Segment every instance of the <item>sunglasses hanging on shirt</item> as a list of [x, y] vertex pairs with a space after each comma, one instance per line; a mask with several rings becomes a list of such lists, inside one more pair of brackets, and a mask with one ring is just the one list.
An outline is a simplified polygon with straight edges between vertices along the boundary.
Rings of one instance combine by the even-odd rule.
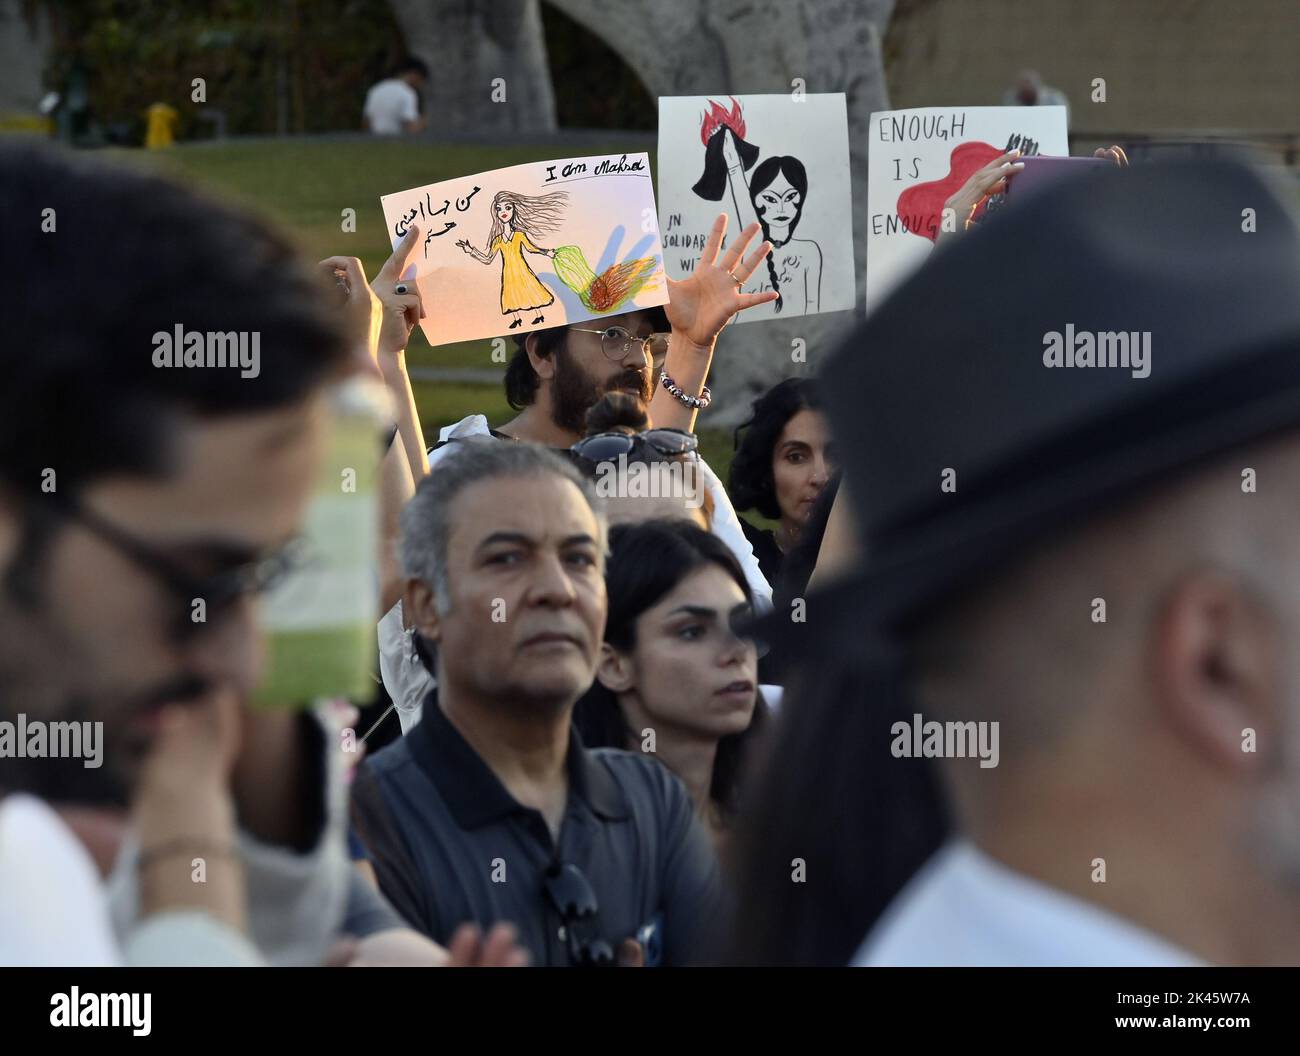
[[607, 432], [586, 437], [570, 447], [570, 452], [578, 458], [593, 464], [615, 461], [624, 456], [629, 461], [657, 462], [678, 460], [698, 452], [698, 438], [693, 433], [671, 428], [654, 428], [641, 433]]
[[612, 945], [599, 934], [599, 909], [595, 894], [587, 878], [574, 864], [555, 861], [549, 866], [542, 877], [544, 891], [551, 906], [561, 918], [570, 964], [577, 967], [609, 967], [616, 964]]

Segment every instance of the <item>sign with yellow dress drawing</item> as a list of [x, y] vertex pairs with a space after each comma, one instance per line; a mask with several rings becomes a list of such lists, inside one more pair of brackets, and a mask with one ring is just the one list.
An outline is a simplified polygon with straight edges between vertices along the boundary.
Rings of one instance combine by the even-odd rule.
[[420, 243], [406, 278], [414, 278], [427, 314], [421, 325], [431, 345], [478, 339], [589, 320], [667, 303], [662, 250], [647, 154], [642, 153], [575, 158], [524, 164], [382, 196], [381, 201], [390, 239], [395, 245], [413, 225], [420, 230]]

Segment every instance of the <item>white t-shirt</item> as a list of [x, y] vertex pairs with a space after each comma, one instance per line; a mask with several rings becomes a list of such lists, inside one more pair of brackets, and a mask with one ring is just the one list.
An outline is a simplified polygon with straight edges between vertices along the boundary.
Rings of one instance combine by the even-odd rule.
[[23, 794], [12, 794], [0, 800], [0, 966], [88, 967], [121, 965], [122, 959], [111, 923], [106, 889], [88, 852], [55, 811], [39, 799]]
[[938, 851], [895, 897], [852, 960], [853, 966], [949, 967], [1144, 967], [1195, 966], [1203, 962], [1157, 935], [1110, 912], [1004, 866], [968, 841], [956, 840]]
[[136, 923], [119, 939], [114, 929], [110, 891], [82, 843], [52, 808], [39, 798], [14, 793], [0, 800], [0, 966], [49, 967], [99, 967], [177, 965], [241, 966], [262, 963], [258, 953], [241, 933], [201, 911], [183, 908], [161, 912]]
[[404, 130], [404, 123], [415, 121], [419, 115], [419, 100], [417, 91], [407, 82], [397, 78], [390, 78], [377, 83], [368, 90], [363, 112], [369, 123], [370, 131], [375, 134], [390, 135], [401, 134]]

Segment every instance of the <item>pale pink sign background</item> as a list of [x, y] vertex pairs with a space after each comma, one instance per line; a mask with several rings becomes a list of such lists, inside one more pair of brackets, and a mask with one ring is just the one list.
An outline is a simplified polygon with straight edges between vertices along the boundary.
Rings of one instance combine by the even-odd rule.
[[[420, 228], [420, 238], [412, 257], [416, 280], [427, 314], [421, 325], [430, 345], [486, 338], [600, 318], [582, 306], [579, 296], [558, 280], [551, 258], [527, 252], [524, 259], [537, 277], [554, 295], [556, 301], [542, 310], [546, 321], [533, 327], [534, 311], [523, 311], [523, 326], [508, 329], [514, 317], [501, 312], [502, 257], [498, 255], [486, 266], [455, 245], [461, 238], [485, 253], [492, 224], [492, 199], [500, 190], [535, 196], [561, 190], [568, 195], [562, 222], [553, 233], [533, 239], [540, 248], [577, 245], [597, 275], [606, 267], [633, 258], [655, 258], [652, 276], [634, 297], [609, 315], [662, 304], [668, 300], [663, 271], [663, 253], [647, 154], [641, 153], [563, 159], [519, 165], [385, 195], [380, 199], [390, 240], [396, 246], [406, 221]], [[597, 173], [603, 161], [607, 168], [640, 165], [635, 171]]]

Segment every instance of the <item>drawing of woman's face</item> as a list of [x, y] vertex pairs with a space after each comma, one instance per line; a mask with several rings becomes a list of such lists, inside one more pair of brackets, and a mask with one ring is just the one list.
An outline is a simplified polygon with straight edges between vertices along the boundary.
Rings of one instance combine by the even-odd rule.
[[774, 181], [756, 195], [754, 203], [757, 214], [767, 227], [771, 237], [779, 241], [784, 240], [792, 223], [797, 221], [802, 204], [802, 195], [787, 179], [784, 174], [778, 172]]
[[496, 214], [499, 220], [504, 224], [510, 224], [514, 217], [514, 206], [512, 202], [507, 199], [498, 203], [496, 210]]

